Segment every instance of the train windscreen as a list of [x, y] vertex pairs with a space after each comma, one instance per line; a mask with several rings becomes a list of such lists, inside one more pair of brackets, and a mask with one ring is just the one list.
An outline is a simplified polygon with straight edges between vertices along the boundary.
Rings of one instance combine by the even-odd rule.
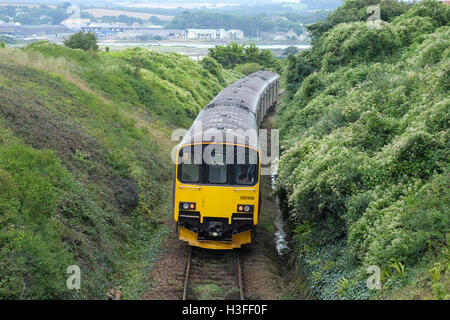
[[209, 184], [218, 185], [216, 184], [244, 185], [248, 186], [255, 185], [258, 181], [258, 176], [259, 158], [256, 150], [244, 147], [229, 145], [205, 145], [201, 146], [188, 146], [180, 150], [178, 164], [178, 180], [184, 183]]
[[248, 148], [236, 147], [236, 163], [234, 166], [234, 180], [235, 184], [240, 185], [252, 185], [256, 184], [258, 177], [257, 178], [258, 166], [258, 155], [256, 151]]

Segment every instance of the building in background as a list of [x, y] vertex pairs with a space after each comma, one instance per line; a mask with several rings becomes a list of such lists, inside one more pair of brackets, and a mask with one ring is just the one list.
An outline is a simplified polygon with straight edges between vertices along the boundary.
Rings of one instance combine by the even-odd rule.
[[226, 38], [229, 39], [236, 40], [240, 40], [244, 39], [244, 33], [242, 30], [236, 29], [231, 29], [226, 31]]
[[225, 39], [225, 37], [226, 33], [224, 29], [186, 29], [184, 33], [183, 38], [188, 39], [206, 39], [210, 40], [217, 39]]
[[244, 31], [237, 29], [231, 29], [226, 31], [225, 29], [186, 29], [183, 34], [181, 38], [188, 39], [200, 39], [215, 40], [228, 39], [239, 40], [244, 39]]
[[0, 24], [0, 35], [7, 35], [18, 38], [42, 38], [40, 37], [53, 38], [57, 37], [61, 34], [66, 34], [72, 31], [63, 25], [22, 25], [15, 23], [6, 23], [4, 24]]
[[200, 39], [215, 40], [228, 39], [239, 40], [244, 38], [244, 34], [242, 30], [236, 29], [225, 30], [223, 29], [186, 29], [184, 32], [182, 37], [185, 39]]

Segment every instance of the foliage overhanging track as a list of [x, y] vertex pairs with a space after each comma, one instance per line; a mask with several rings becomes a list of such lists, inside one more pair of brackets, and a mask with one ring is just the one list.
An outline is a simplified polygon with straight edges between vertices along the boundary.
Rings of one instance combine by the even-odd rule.
[[[242, 277], [242, 272], [239, 251], [228, 252], [222, 251], [213, 251], [197, 248], [190, 247], [189, 255], [187, 261], [186, 272], [183, 295], [183, 300], [193, 300], [205, 298], [211, 299], [222, 299], [226, 300], [233, 299], [237, 299], [244, 300], [244, 293]], [[208, 288], [218, 288], [216, 292], [212, 293], [208, 293]]]

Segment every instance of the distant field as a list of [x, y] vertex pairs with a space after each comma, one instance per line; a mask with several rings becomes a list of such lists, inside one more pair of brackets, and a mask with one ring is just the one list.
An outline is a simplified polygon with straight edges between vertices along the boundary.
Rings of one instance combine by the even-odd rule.
[[239, 6], [239, 3], [215, 3], [217, 4], [209, 3], [199, 3], [195, 2], [189, 3], [174, 3], [169, 2], [165, 3], [155, 3], [137, 4], [133, 4], [127, 5], [127, 7], [146, 8], [151, 8], [172, 9], [176, 9], [180, 7], [187, 9], [206, 8], [222, 8], [228, 6]]
[[82, 10], [92, 15], [96, 18], [100, 18], [106, 16], [115, 16], [117, 17], [121, 15], [126, 15], [126, 16], [135, 18], [140, 19], [147, 20], [154, 16], [160, 19], [161, 20], [169, 21], [173, 19], [173, 16], [144, 13], [128, 11], [117, 10], [103, 9], [98, 9], [96, 8], [92, 9], [88, 9]]
[[[0, 6], [10, 6], [21, 7], [36, 8], [41, 6], [41, 4], [37, 4], [19, 3], [0, 3]], [[51, 5], [47, 5], [48, 7], [53, 9], [57, 7], [57, 5], [53, 5], [49, 4]]]

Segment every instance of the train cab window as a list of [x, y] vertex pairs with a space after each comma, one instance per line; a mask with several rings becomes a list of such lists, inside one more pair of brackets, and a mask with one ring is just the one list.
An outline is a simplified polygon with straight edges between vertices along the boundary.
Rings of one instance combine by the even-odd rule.
[[179, 154], [178, 167], [178, 180], [183, 183], [206, 184], [211, 184], [215, 185], [219, 184], [240, 185], [244, 185], [249, 186], [254, 185], [258, 182], [259, 156], [256, 150], [248, 148], [236, 146], [230, 149], [225, 147], [211, 148], [205, 145], [194, 152], [194, 148], [186, 147], [181, 150]]
[[196, 183], [200, 182], [200, 176], [202, 164], [201, 163], [201, 152], [195, 152], [189, 148], [185, 148], [180, 151], [179, 157], [180, 155], [179, 161], [180, 165], [179, 166], [179, 178], [181, 182], [188, 183]]
[[182, 164], [181, 169], [181, 181], [184, 182], [199, 182], [200, 174], [200, 165], [192, 164]]
[[257, 177], [257, 166], [255, 165], [236, 165], [235, 172], [235, 178], [236, 184], [241, 185], [253, 185], [256, 183]]
[[257, 178], [258, 170], [258, 155], [256, 151], [246, 148], [237, 148], [237, 161], [235, 166], [234, 175], [234, 180], [237, 185], [253, 185], [257, 183], [258, 177]]
[[216, 152], [212, 153], [209, 164], [207, 165], [208, 169], [208, 182], [214, 184], [218, 183], [219, 184], [223, 184], [227, 182], [227, 172], [226, 155], [224, 152], [220, 151], [221, 152]]
[[227, 179], [227, 166], [225, 165], [210, 165], [209, 168], [209, 179], [208, 179], [210, 183], [226, 183]]

